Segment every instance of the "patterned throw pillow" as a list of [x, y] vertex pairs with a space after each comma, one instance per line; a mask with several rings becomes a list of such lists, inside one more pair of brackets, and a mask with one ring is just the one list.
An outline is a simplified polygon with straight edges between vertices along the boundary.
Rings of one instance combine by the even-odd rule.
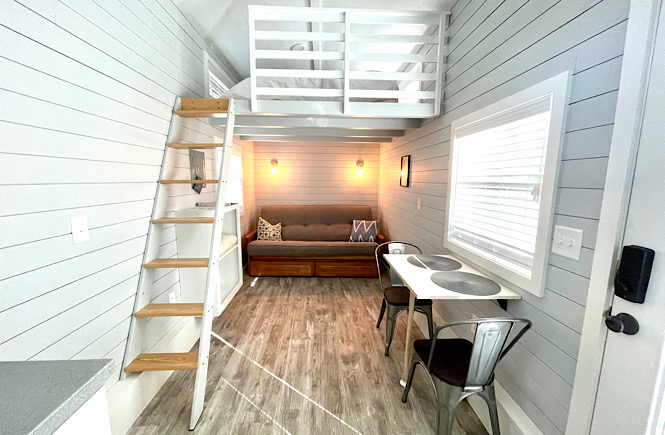
[[376, 242], [378, 230], [377, 229], [377, 221], [354, 220], [353, 225], [352, 232], [349, 241], [352, 242]]
[[282, 241], [281, 232], [282, 228], [280, 223], [273, 225], [261, 217], [259, 217], [258, 227], [257, 232], [257, 240]]

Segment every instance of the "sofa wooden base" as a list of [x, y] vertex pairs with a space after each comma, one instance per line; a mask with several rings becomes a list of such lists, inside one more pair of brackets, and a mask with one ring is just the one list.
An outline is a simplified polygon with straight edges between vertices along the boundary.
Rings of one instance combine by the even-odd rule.
[[374, 257], [316, 257], [312, 258], [294, 257], [250, 256], [248, 264], [248, 271], [251, 276], [308, 276], [331, 277], [377, 277], [377, 271]]

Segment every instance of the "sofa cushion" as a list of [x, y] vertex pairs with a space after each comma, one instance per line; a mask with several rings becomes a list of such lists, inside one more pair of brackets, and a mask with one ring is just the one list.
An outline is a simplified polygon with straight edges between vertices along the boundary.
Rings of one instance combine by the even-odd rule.
[[302, 225], [297, 224], [285, 226], [282, 231], [282, 240], [289, 241], [348, 241], [351, 230], [351, 225], [347, 224], [334, 224], [330, 225], [322, 224]]
[[347, 241], [283, 241], [279, 242], [271, 241], [262, 241], [256, 240], [249, 243], [247, 247], [248, 256], [292, 256], [296, 257], [331, 256], [374, 256], [374, 252], [378, 244], [373, 242], [361, 242], [351, 243]]
[[370, 207], [365, 205], [340, 205], [280, 205], [266, 206], [262, 207], [260, 215], [269, 222], [281, 222], [283, 228], [289, 225], [305, 225], [322, 224], [326, 225], [339, 224], [346, 224], [351, 225], [354, 219], [361, 220], [372, 220], [372, 212]]

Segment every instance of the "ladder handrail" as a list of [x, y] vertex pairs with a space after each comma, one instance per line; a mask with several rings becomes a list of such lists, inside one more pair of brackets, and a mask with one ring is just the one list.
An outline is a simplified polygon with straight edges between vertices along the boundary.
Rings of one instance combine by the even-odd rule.
[[224, 135], [221, 161], [218, 166], [218, 182], [213, 226], [204, 300], [204, 308], [199, 345], [198, 365], [193, 395], [192, 410], [190, 421], [190, 430], [194, 429], [202, 413], [204, 404], [212, 326], [214, 315], [214, 307], [217, 297], [220, 279], [218, 266], [220, 253], [220, 244], [223, 228], [231, 150], [233, 145], [233, 132], [235, 120], [235, 104], [232, 97], [228, 104], [227, 119]]

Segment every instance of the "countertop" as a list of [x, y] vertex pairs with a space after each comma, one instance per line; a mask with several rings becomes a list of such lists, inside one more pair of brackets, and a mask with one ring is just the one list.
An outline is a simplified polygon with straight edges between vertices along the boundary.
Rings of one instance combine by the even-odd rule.
[[33, 434], [52, 434], [101, 388], [112, 373], [115, 365], [113, 360], [66, 360], [64, 361], [36, 361], [0, 362], [0, 432], [14, 435]]

